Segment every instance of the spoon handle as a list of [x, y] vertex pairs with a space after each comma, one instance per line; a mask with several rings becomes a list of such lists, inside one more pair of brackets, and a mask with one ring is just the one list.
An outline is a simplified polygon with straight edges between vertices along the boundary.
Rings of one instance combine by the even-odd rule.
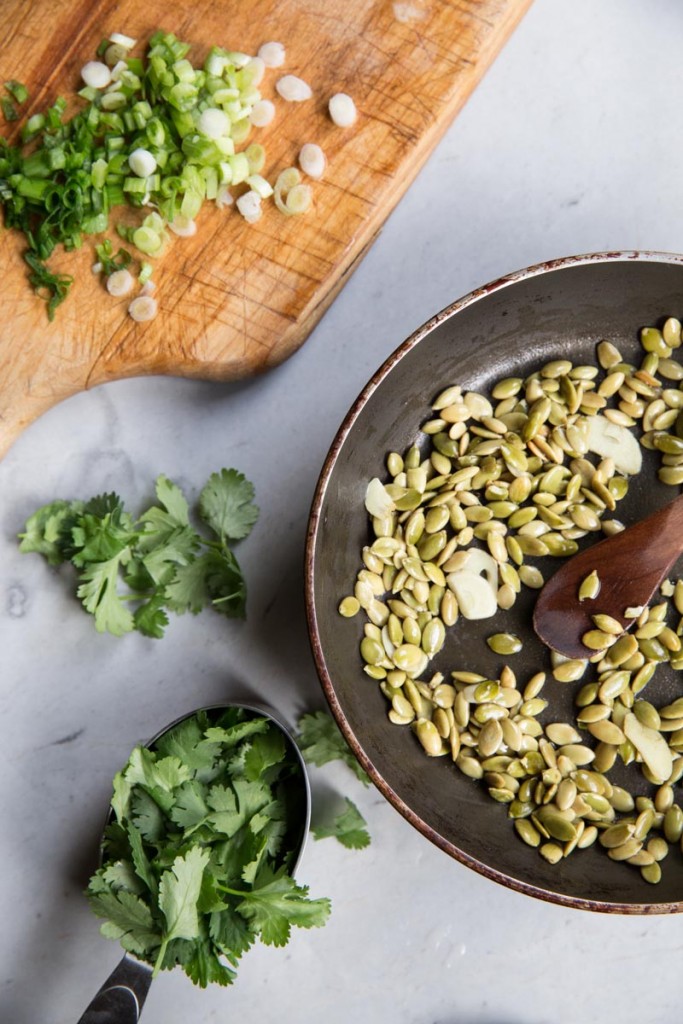
[[79, 1020], [77, 1024], [137, 1024], [152, 980], [152, 967], [130, 957], [126, 954], [103, 984]]

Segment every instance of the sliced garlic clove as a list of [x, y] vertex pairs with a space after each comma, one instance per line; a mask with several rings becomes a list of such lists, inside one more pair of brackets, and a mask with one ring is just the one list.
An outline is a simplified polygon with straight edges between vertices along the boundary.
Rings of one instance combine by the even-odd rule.
[[639, 754], [654, 777], [660, 782], [665, 782], [671, 774], [673, 760], [671, 751], [666, 741], [660, 732], [641, 723], [634, 713], [628, 712], [624, 719], [622, 727], [625, 735]]
[[626, 475], [636, 475], [642, 467], [642, 452], [641, 447], [637, 439], [629, 429], [619, 424], [614, 423], [604, 416], [597, 414], [587, 418], [587, 427], [586, 438], [589, 450], [605, 458], [611, 458], [614, 462], [615, 468]]
[[383, 518], [391, 514], [395, 509], [395, 504], [382, 483], [378, 478], [373, 478], [369, 483], [366, 491], [365, 500], [365, 507], [369, 514], [375, 518]]
[[498, 608], [495, 590], [485, 578], [478, 573], [466, 569], [450, 574], [447, 579], [448, 585], [455, 595], [457, 600], [459, 609], [464, 618], [472, 620], [491, 617], [496, 614]]

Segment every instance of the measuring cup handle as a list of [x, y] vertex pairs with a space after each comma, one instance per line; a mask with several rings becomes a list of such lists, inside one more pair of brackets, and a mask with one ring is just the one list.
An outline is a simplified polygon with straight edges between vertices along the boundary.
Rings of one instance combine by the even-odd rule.
[[152, 967], [124, 955], [121, 961], [103, 984], [79, 1020], [77, 1024], [137, 1024], [152, 980]]

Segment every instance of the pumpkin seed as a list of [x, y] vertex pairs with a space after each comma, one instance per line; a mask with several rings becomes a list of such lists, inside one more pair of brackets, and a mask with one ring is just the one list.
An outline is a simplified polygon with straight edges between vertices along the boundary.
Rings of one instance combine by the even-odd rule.
[[633, 836], [635, 825], [627, 823], [621, 823], [611, 826], [601, 833], [599, 840], [600, 844], [607, 849], [611, 849], [620, 847]]
[[423, 651], [430, 657], [437, 653], [443, 646], [446, 634], [444, 623], [438, 618], [433, 618], [425, 627], [422, 633], [421, 642]]
[[602, 651], [613, 645], [616, 641], [616, 637], [612, 634], [597, 629], [587, 631], [582, 635], [581, 640], [584, 646], [593, 651]]
[[369, 637], [365, 636], [361, 642], [360, 648], [360, 652], [363, 659], [368, 665], [377, 665], [384, 660], [385, 654], [382, 644], [376, 640]]
[[355, 616], [360, 609], [360, 603], [355, 596], [348, 596], [341, 600], [338, 611], [344, 617], [349, 618]]
[[547, 842], [539, 847], [539, 852], [543, 858], [551, 864], [556, 864], [563, 858], [563, 850], [557, 843]]
[[663, 826], [664, 836], [669, 843], [674, 843], [679, 842], [683, 833], [683, 811], [679, 805], [674, 804], [666, 810], [664, 817]]
[[522, 642], [516, 635], [507, 633], [498, 633], [487, 638], [486, 642], [490, 649], [496, 653], [502, 655], [509, 655], [517, 653], [522, 649]]
[[553, 670], [553, 676], [557, 681], [564, 682], [572, 682], [581, 678], [585, 673], [587, 666], [587, 661], [576, 659], [570, 659], [558, 665]]
[[598, 597], [601, 587], [601, 583], [598, 575], [597, 570], [592, 570], [582, 581], [579, 587], [578, 596], [580, 602]]
[[618, 746], [624, 742], [625, 738], [624, 734], [620, 728], [612, 722], [605, 720], [590, 723], [587, 727], [588, 731], [599, 741], [610, 745]]
[[651, 864], [641, 867], [641, 875], [644, 880], [652, 884], [660, 883], [662, 874], [660, 864], [656, 862]]
[[541, 837], [540, 833], [526, 817], [518, 817], [514, 822], [514, 826], [515, 830], [521, 839], [529, 846], [536, 848], [540, 845]]
[[427, 719], [422, 718], [417, 720], [414, 728], [418, 739], [428, 756], [438, 756], [445, 752], [441, 737], [435, 725]]
[[540, 570], [534, 566], [520, 565], [518, 571], [519, 578], [524, 585], [532, 589], [540, 589], [544, 584], [544, 577]]
[[567, 723], [561, 723], [551, 723], [545, 727], [545, 732], [549, 739], [559, 747], [564, 747], [571, 744], [580, 743], [581, 736], [572, 726]]
[[619, 635], [624, 632], [624, 628], [620, 622], [611, 616], [602, 613], [598, 613], [591, 616], [592, 620], [598, 629], [609, 634]]

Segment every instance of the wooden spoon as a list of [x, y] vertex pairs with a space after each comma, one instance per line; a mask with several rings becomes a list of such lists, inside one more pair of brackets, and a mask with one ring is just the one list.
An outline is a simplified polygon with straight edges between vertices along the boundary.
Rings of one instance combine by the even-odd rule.
[[[683, 550], [683, 495], [627, 529], [592, 546], [569, 560], [544, 586], [537, 600], [533, 617], [534, 629], [543, 642], [566, 657], [585, 659], [596, 653], [584, 646], [581, 638], [586, 631], [597, 628], [590, 617], [598, 613], [606, 613], [621, 623], [625, 632], [636, 620], [625, 618], [624, 611], [628, 608], [647, 605], [655, 592]], [[601, 583], [597, 598], [579, 601], [578, 593], [581, 582], [594, 569]]]

